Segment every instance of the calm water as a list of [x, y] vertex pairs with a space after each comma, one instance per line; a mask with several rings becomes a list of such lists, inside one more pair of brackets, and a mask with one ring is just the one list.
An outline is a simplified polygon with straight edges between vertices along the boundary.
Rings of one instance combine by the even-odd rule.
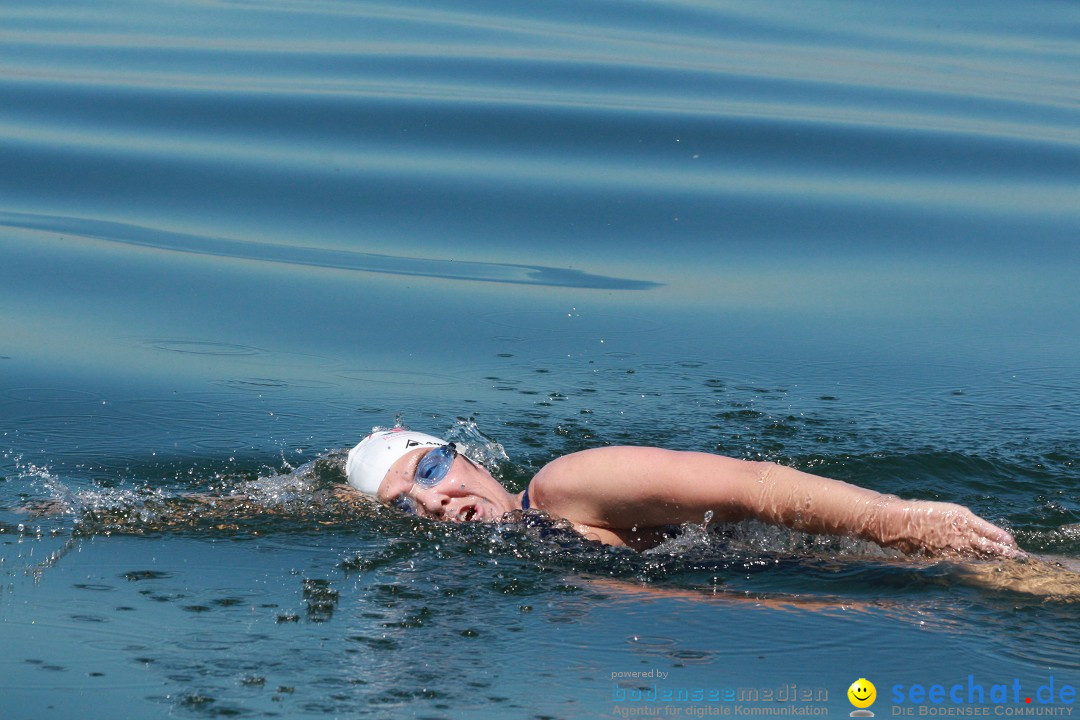
[[[5, 4], [0, 18], [0, 717], [613, 717], [633, 707], [689, 718], [692, 704], [620, 700], [619, 692], [738, 688], [760, 691], [757, 701], [696, 703], [696, 709], [808, 707], [779, 696], [786, 687], [812, 691], [820, 714], [847, 716], [846, 687], [862, 676], [878, 685], [877, 716], [920, 706], [893, 700], [893, 686], [967, 683], [1080, 686], [1078, 576], [1059, 569], [1020, 584], [1023, 566], [904, 560], [864, 544], [745, 525], [699, 532], [650, 554], [596, 549], [511, 524], [450, 529], [373, 510], [349, 512], [326, 499], [342, 478], [342, 449], [393, 420], [506, 450], [497, 472], [513, 488], [559, 453], [610, 443], [650, 444], [772, 459], [888, 492], [960, 502], [1012, 529], [1025, 549], [1076, 564], [1080, 556], [1080, 304], [1074, 281], [1080, 255], [1080, 6], [1066, 2], [963, 4], [642, 2], [114, 2]], [[238, 510], [194, 510], [179, 499], [192, 492], [245, 498]], [[42, 519], [17, 510], [43, 501], [65, 512]], [[664, 678], [616, 680], [613, 673], [663, 671]]]

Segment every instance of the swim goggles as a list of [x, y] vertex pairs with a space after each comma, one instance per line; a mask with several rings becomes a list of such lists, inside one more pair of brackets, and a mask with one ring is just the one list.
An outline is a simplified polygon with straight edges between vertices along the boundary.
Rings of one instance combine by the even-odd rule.
[[[452, 442], [427, 452], [419, 461], [414, 476], [414, 483], [424, 488], [431, 488], [438, 484], [445, 478], [458, 454], [456, 444]], [[402, 493], [389, 503], [396, 508], [410, 514], [417, 514], [416, 502], [406, 494]]]

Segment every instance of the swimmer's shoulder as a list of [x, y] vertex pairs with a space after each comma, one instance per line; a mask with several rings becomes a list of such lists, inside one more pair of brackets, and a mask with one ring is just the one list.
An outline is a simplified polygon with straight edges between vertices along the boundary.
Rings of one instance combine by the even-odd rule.
[[643, 527], [615, 527], [604, 521], [601, 507], [613, 503], [618, 504], [618, 494], [629, 489], [619, 481], [626, 475], [628, 464], [650, 463], [662, 460], [667, 451], [657, 448], [625, 446], [612, 446], [585, 450], [562, 456], [546, 464], [533, 478], [528, 489], [531, 507], [569, 521], [577, 532], [588, 539], [598, 541], [606, 545], [625, 546], [641, 550], [655, 545], [665, 537], [665, 528]]
[[572, 519], [575, 514], [580, 514], [580, 507], [587, 498], [591, 482], [602, 469], [602, 454], [612, 448], [597, 448], [572, 453], [555, 459], [543, 466], [535, 475], [529, 485], [529, 495], [532, 506], [557, 516]]
[[530, 487], [537, 487], [536, 493], [530, 488], [530, 497], [536, 497], [552, 505], [580, 502], [592, 498], [640, 492], [643, 482], [655, 487], [654, 478], [664, 477], [685, 453], [654, 447], [628, 446], [607, 446], [575, 452], [552, 460], [535, 475]]

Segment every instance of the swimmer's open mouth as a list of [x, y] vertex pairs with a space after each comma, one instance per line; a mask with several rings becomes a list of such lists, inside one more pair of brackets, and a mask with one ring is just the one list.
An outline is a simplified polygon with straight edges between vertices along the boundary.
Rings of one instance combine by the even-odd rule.
[[464, 507], [459, 514], [459, 518], [464, 522], [468, 522], [472, 521], [477, 514], [477, 510], [475, 506], [470, 506]]

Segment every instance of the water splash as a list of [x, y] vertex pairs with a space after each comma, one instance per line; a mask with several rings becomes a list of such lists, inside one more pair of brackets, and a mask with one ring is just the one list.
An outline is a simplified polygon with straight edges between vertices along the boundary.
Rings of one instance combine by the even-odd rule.
[[32, 479], [43, 495], [17, 510], [41, 518], [66, 518], [71, 522], [65, 531], [74, 536], [121, 534], [143, 535], [187, 530], [199, 532], [240, 532], [244, 534], [259, 534], [332, 525], [348, 526], [367, 503], [354, 502], [355, 498], [342, 499], [345, 455], [343, 451], [331, 451], [294, 469], [286, 462], [281, 470], [267, 469], [257, 474], [240, 473], [233, 470], [219, 470], [202, 473], [193, 468], [162, 484], [146, 477], [138, 487], [125, 483], [114, 486], [73, 487], [47, 469], [29, 465], [20, 468], [19, 477]]
[[502, 445], [482, 432], [473, 418], [458, 418], [445, 435], [447, 440], [456, 443], [461, 453], [474, 462], [486, 468], [494, 476], [498, 478], [502, 464], [509, 461], [509, 457]]

